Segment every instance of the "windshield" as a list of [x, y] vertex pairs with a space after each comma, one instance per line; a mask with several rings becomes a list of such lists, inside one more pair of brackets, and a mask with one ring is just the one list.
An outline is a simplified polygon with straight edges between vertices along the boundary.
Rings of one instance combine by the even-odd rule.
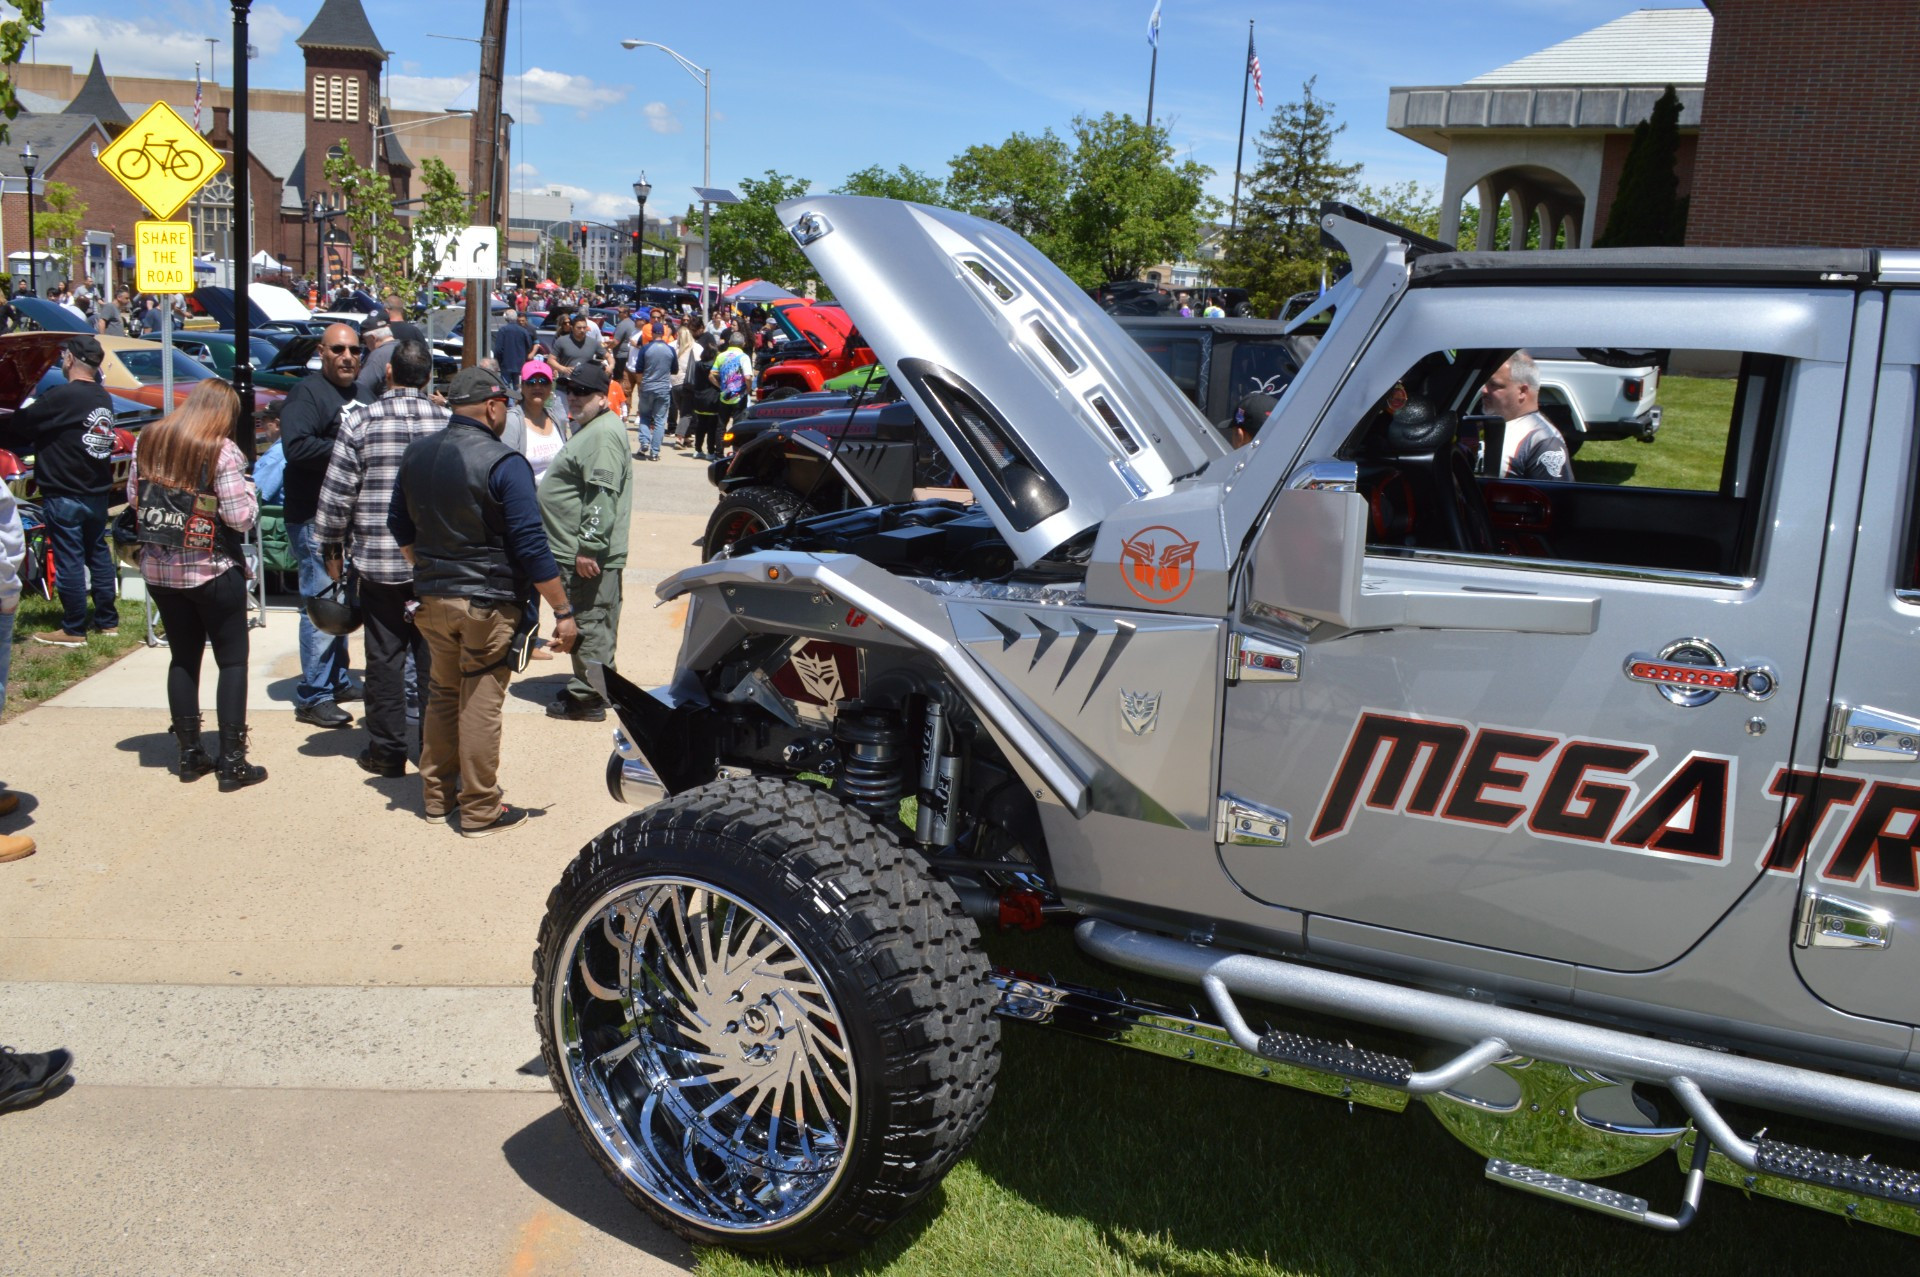
[[205, 380], [216, 376], [207, 367], [179, 350], [163, 348], [123, 348], [114, 352], [127, 372], [143, 385], [160, 385], [163, 379], [162, 355], [171, 355], [175, 382]]

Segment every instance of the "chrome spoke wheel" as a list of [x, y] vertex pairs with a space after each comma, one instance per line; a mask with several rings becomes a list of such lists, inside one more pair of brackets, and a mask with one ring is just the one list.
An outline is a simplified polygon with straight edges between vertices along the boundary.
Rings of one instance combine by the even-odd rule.
[[551, 1009], [564, 1065], [564, 1083], [611, 1162], [662, 1207], [708, 1229], [747, 1235], [802, 1219], [832, 1193], [855, 1135], [857, 1077], [838, 1008], [816, 969], [785, 931], [747, 901], [692, 877], [662, 876], [621, 883], [584, 912], [565, 942]]

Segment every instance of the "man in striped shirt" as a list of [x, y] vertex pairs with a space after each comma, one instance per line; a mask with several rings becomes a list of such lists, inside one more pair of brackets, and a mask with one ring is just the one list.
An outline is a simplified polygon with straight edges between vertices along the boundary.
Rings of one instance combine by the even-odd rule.
[[365, 720], [372, 742], [357, 758], [363, 769], [385, 778], [404, 775], [407, 758], [404, 670], [411, 649], [422, 686], [428, 678], [428, 650], [417, 630], [406, 620], [405, 607], [412, 598], [413, 570], [388, 529], [387, 518], [402, 456], [411, 441], [446, 427], [450, 411], [433, 403], [425, 391], [432, 368], [431, 349], [421, 340], [398, 341], [386, 370], [386, 389], [371, 405], [350, 405], [342, 414], [337, 438], [322, 486], [314, 527], [330, 576], [339, 579], [343, 550], [352, 557], [362, 605], [366, 654]]

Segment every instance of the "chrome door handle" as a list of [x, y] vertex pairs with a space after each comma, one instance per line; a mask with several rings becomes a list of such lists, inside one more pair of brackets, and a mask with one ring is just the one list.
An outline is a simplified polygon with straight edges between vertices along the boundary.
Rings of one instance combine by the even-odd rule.
[[1686, 637], [1664, 645], [1657, 654], [1633, 653], [1624, 662], [1623, 671], [1630, 680], [1653, 685], [1672, 703], [1685, 707], [1704, 705], [1724, 692], [1738, 694], [1756, 702], [1768, 699], [1777, 691], [1778, 677], [1770, 664], [1730, 665], [1711, 641]]

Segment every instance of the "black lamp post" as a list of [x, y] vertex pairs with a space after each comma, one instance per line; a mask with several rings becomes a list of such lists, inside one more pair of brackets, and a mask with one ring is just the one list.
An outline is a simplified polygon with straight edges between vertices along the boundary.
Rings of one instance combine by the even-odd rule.
[[636, 301], [638, 291], [644, 284], [644, 219], [646, 202], [651, 190], [643, 171], [639, 179], [634, 182], [632, 188], [638, 202], [639, 213], [633, 238], [636, 262], [635, 273]]
[[37, 298], [37, 251], [35, 241], [35, 209], [33, 183], [33, 176], [37, 167], [38, 158], [29, 143], [23, 145], [20, 156], [27, 183], [27, 204], [29, 239], [29, 292]]

